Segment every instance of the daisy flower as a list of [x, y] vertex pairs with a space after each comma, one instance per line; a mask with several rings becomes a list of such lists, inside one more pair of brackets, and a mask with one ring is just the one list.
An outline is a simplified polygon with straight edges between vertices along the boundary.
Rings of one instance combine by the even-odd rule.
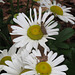
[[3, 0], [0, 0], [0, 2], [5, 3]]
[[10, 60], [11, 62], [11, 56], [16, 53], [16, 49], [17, 50], [15, 46], [15, 43], [9, 50], [9, 51], [6, 49], [2, 50], [4, 51], [0, 50], [0, 72], [3, 68], [5, 64], [6, 66], [5, 62], [6, 60]]
[[20, 36], [14, 39], [13, 38], [13, 42], [17, 43], [16, 44], [15, 46], [18, 48], [19, 47], [26, 47], [26, 48], [30, 53], [31, 51], [32, 47], [33, 48], [37, 49], [38, 48], [38, 44], [40, 44], [42, 47], [47, 48], [48, 48], [46, 44], [44, 43], [48, 41], [47, 38], [50, 39], [51, 39], [55, 40], [56, 39], [50, 36], [57, 35], [58, 35], [59, 28], [58, 30], [58, 28], [54, 28], [58, 25], [58, 23], [53, 21], [54, 17], [52, 14], [52, 16], [47, 19], [49, 20], [46, 20], [47, 16], [48, 18], [49, 12], [44, 13], [42, 18], [42, 10], [40, 6], [39, 8], [39, 15], [37, 18], [37, 13], [35, 7], [34, 10], [34, 20], [33, 20], [31, 12], [32, 13], [31, 8], [30, 10], [30, 19], [23, 13], [18, 13], [20, 14], [16, 17], [18, 18], [13, 18], [13, 21], [19, 25], [20, 26], [14, 25], [10, 27], [13, 29], [12, 33], [9, 34], [14, 35], [20, 35]]
[[3, 73], [0, 75], [20, 75], [24, 72], [28, 71], [28, 68], [26, 71], [23, 66], [25, 65], [21, 62], [23, 61], [19, 62], [21, 61], [14, 59], [11, 60], [13, 61], [6, 61], [4, 62], [8, 65], [3, 67], [3, 69], [8, 73]]
[[[28, 50], [23, 49], [25, 50], [21, 50], [23, 51], [19, 54], [21, 55], [19, 56], [16, 54], [14, 54], [11, 58], [12, 61], [6, 60], [8, 61], [5, 61], [6, 66], [3, 67], [3, 71], [4, 70], [8, 73], [3, 73], [0, 75], [20, 75], [25, 72], [30, 71], [30, 69], [26, 69], [24, 68], [25, 64], [24, 62], [23, 64], [23, 60], [25, 60], [25, 56], [26, 57], [30, 54], [26, 51]], [[13, 60], [13, 58], [14, 58], [14, 59]], [[23, 58], [23, 59], [22, 60], [22, 58]]]
[[[60, 3], [56, 3], [56, 1], [54, 0], [52, 4], [50, 0], [44, 0], [43, 3], [43, 5], [49, 9], [50, 13], [52, 13], [56, 16], [63, 21], [67, 23], [69, 22], [73, 24], [75, 24], [74, 20], [75, 22], [75, 18], [72, 14], [68, 13], [72, 11], [69, 10], [73, 8], [69, 7], [67, 8], [66, 6], [62, 6]], [[42, 4], [41, 6], [43, 7]]]
[[[29, 69], [31, 70], [22, 74], [23, 75], [65, 75], [67, 74], [63, 71], [67, 71], [68, 69], [69, 68], [65, 65], [58, 65], [61, 64], [65, 59], [63, 55], [61, 55], [58, 57], [57, 58], [57, 53], [53, 53], [53, 51], [50, 51], [47, 56], [47, 61], [45, 61], [39, 62], [36, 56], [36, 58], [35, 58], [30, 55], [27, 57], [26, 56], [26, 61], [27, 65], [23, 68], [28, 69]], [[32, 54], [36, 55], [34, 54], [36, 53], [38, 54], [39, 52], [37, 53], [38, 52], [33, 51], [35, 52]]]

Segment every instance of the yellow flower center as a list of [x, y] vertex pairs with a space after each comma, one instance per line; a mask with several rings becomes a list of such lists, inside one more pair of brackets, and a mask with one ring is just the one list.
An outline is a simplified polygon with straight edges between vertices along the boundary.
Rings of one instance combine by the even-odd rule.
[[6, 56], [2, 58], [0, 62], [0, 65], [6, 65], [5, 62], [7, 60], [12, 61], [10, 56]]
[[44, 62], [41, 62], [36, 65], [36, 69], [37, 73], [40, 73], [40, 75], [50, 75], [51, 71], [52, 70], [50, 65], [48, 63]]
[[21, 74], [26, 72], [31, 70], [29, 69], [25, 69], [18, 75], [22, 75]]
[[42, 38], [43, 37], [43, 33], [40, 26], [38, 25], [32, 25], [34, 26], [30, 26], [27, 32], [28, 37], [32, 39], [33, 40], [38, 40]]
[[56, 5], [52, 6], [51, 5], [50, 9], [53, 13], [59, 15], [63, 15], [63, 11], [62, 8], [61, 8], [58, 6], [54, 6]]

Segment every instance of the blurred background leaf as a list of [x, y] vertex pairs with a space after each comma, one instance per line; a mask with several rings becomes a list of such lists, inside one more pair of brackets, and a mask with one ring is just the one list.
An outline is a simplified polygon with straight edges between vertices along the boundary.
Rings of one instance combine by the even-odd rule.
[[0, 49], [8, 48], [12, 45], [11, 41], [11, 37], [10, 37], [7, 24], [4, 23], [3, 18], [3, 12], [1, 8], [0, 10]]
[[56, 41], [61, 42], [62, 42], [68, 39], [74, 35], [75, 33], [75, 31], [71, 28], [66, 28], [60, 32], [59, 31], [59, 35], [56, 37]]

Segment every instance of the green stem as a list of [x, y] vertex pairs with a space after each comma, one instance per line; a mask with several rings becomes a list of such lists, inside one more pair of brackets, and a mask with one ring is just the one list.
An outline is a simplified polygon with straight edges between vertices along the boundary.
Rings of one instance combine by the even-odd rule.
[[11, 10], [12, 14], [12, 18], [14, 15], [14, 9], [13, 4], [13, 0], [10, 0]]
[[3, 33], [0, 32], [0, 37], [3, 38], [3, 39], [6, 43], [9, 47], [10, 45], [6, 37]]
[[17, 10], [19, 14], [19, 0], [17, 0]]
[[32, 9], [35, 2], [32, 0], [32, 4], [31, 7]]
[[28, 14], [28, 10], [29, 4], [29, 0], [27, 1], [26, 12], [27, 16]]

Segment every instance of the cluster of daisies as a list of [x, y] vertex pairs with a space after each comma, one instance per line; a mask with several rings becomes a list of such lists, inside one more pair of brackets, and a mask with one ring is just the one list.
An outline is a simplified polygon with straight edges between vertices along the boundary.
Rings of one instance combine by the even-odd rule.
[[[57, 28], [58, 22], [55, 22], [54, 18], [57, 17], [63, 21], [67, 23], [69, 22], [73, 24], [74, 24], [75, 17], [69, 13], [67, 12], [70, 12], [71, 7], [69, 8], [68, 8], [65, 6], [63, 6], [55, 1], [51, 2], [50, 0], [33, 0], [36, 1], [41, 4], [40, 5], [38, 12], [37, 13], [36, 8], [33, 9], [34, 15], [33, 17], [32, 13], [32, 9], [30, 7], [30, 15], [29, 19], [24, 13], [19, 13], [17, 17], [15, 18], [13, 18], [13, 20], [16, 24], [17, 25], [12, 25], [11, 27], [13, 31], [9, 34], [14, 35], [15, 35], [19, 36], [14, 39], [13, 40], [14, 44], [13, 45], [9, 50], [8, 52], [7, 49], [1, 50], [0, 51], [0, 71], [4, 70], [5, 71], [7, 72], [5, 73], [0, 74], [3, 75], [66, 75], [65, 71], [69, 70], [67, 69], [69, 68], [65, 65], [59, 65], [65, 60], [64, 55], [60, 55], [59, 57], [57, 52], [53, 53], [46, 44], [47, 41], [48, 43], [48, 39], [56, 40], [57, 39], [51, 36], [55, 36], [58, 35], [59, 31], [59, 28]], [[40, 7], [46, 7], [47, 9], [47, 10], [43, 15], [42, 12], [42, 8]]]

